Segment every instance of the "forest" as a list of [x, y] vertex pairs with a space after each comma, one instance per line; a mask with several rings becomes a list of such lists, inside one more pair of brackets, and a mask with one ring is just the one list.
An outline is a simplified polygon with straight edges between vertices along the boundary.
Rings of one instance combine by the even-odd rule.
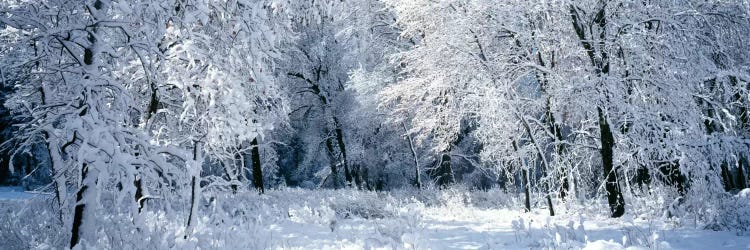
[[0, 0], [0, 239], [0, 249], [624, 249], [750, 249], [750, 2], [744, 0], [35, 0]]

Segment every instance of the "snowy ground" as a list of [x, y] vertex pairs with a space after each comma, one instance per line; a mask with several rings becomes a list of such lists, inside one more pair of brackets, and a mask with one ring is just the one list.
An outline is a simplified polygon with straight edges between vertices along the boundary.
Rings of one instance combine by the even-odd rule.
[[[750, 235], [732, 231], [708, 231], [684, 221], [657, 217], [631, 217], [613, 219], [603, 216], [601, 207], [558, 204], [558, 216], [550, 217], [546, 209], [540, 208], [528, 213], [522, 213], [517, 205], [517, 197], [496, 191], [487, 192], [447, 191], [399, 191], [390, 194], [349, 190], [322, 190], [314, 191], [290, 189], [278, 191], [271, 191], [261, 197], [252, 193], [214, 197], [208, 200], [194, 234], [184, 241], [183, 213], [148, 212], [142, 216], [141, 229], [123, 233], [124, 227], [101, 227], [100, 239], [94, 248], [134, 249], [349, 249], [608, 249], [750, 249]], [[45, 196], [25, 193], [18, 188], [0, 188], [0, 236], [9, 241], [7, 245], [0, 244], [0, 249], [32, 248], [37, 249], [58, 249], [64, 247], [67, 237], [61, 226], [55, 223], [53, 208], [40, 201]], [[118, 216], [102, 216], [101, 226], [118, 222]]]
[[412, 231], [397, 229], [402, 225], [407, 225], [412, 222], [408, 220], [384, 221], [370, 221], [359, 218], [340, 220], [332, 231], [324, 225], [291, 222], [270, 226], [274, 239], [283, 242], [283, 248], [306, 249], [360, 249], [369, 247], [391, 249], [525, 249], [533, 248], [595, 249], [750, 249], [750, 236], [740, 236], [732, 232], [718, 232], [685, 228], [675, 228], [664, 223], [657, 223], [645, 221], [624, 221], [616, 219], [588, 218], [584, 216], [574, 216], [564, 215], [552, 217], [546, 215], [546, 210], [536, 210], [531, 213], [526, 213], [505, 209], [484, 209], [470, 208], [448, 209], [444, 207], [423, 209], [416, 229]]

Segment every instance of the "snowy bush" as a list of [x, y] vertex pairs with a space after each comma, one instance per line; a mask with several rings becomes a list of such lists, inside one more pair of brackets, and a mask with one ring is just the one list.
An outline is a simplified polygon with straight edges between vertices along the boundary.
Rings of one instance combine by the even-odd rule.
[[594, 239], [593, 234], [601, 234], [601, 232], [592, 231], [584, 227], [585, 220], [582, 216], [576, 220], [569, 218], [555, 221], [553, 217], [547, 217], [543, 223], [536, 218], [526, 215], [512, 221], [510, 226], [513, 230], [516, 243], [529, 248], [556, 249], [671, 249], [670, 244], [662, 239], [663, 231], [652, 221], [645, 225], [624, 221], [613, 221], [609, 223], [620, 223], [621, 229], [602, 235], [598, 235], [597, 239], [604, 236], [606, 240]]
[[66, 241], [69, 237], [69, 232], [65, 230], [62, 224], [59, 220], [59, 215], [56, 209], [52, 209], [52, 203], [51, 199], [41, 198], [37, 198], [24, 201], [4, 201], [0, 200], [0, 237], [2, 239], [2, 248], [9, 249], [30, 249], [61, 248], [67, 243]]
[[396, 202], [393, 197], [385, 194], [379, 194], [375, 192], [363, 191], [354, 191], [350, 192], [345, 192], [345, 195], [341, 195], [329, 200], [330, 206], [336, 213], [338, 217], [345, 218], [350, 218], [351, 216], [355, 216], [366, 219], [377, 219], [390, 218], [396, 216]]
[[664, 212], [669, 211], [669, 206], [675, 198], [671, 198], [677, 196], [674, 191], [664, 187], [659, 186], [655, 186], [649, 191], [646, 192], [628, 193], [631, 194], [628, 198], [632, 201], [629, 207], [632, 211], [632, 214], [644, 219], [662, 216]]
[[476, 190], [469, 192], [471, 204], [476, 207], [489, 209], [490, 208], [509, 208], [517, 204], [520, 204], [520, 201], [513, 195], [501, 189], [490, 189], [488, 190]]
[[289, 218], [293, 221], [300, 223], [311, 223], [315, 224], [326, 225], [330, 223], [335, 220], [335, 212], [326, 206], [317, 206], [311, 207], [307, 204], [302, 205], [292, 206], [288, 209]]
[[461, 208], [471, 204], [471, 197], [468, 193], [468, 189], [462, 186], [457, 187], [448, 189], [441, 190], [438, 200], [440, 205], [449, 209], [459, 212]]
[[660, 240], [660, 236], [661, 232], [655, 231], [653, 226], [650, 226], [645, 229], [638, 227], [634, 226], [625, 227], [625, 234], [622, 239], [622, 246], [641, 246], [646, 247], [650, 249], [658, 249], [662, 245]]
[[719, 201], [716, 207], [716, 211], [713, 211], [713, 215], [710, 220], [705, 226], [706, 229], [714, 230], [718, 231], [723, 230], [736, 230], [740, 234], [745, 234], [750, 232], [750, 189], [743, 189], [735, 195], [724, 195]]

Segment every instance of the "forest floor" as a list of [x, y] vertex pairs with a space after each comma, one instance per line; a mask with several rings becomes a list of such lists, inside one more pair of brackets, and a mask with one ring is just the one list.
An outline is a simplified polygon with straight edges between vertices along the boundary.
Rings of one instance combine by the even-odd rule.
[[[309, 190], [287, 189], [270, 191], [261, 196], [251, 193], [209, 198], [193, 234], [185, 241], [180, 236], [184, 234], [183, 223], [180, 219], [184, 214], [171, 215], [160, 212], [149, 212], [143, 215], [145, 228], [137, 231], [150, 235], [141, 241], [154, 243], [115, 243], [107, 231], [102, 229], [99, 245], [117, 249], [126, 245], [134, 248], [225, 249], [607, 249], [750, 249], [750, 233], [705, 230], [689, 222], [663, 216], [626, 216], [617, 219], [607, 218], [603, 205], [590, 205], [561, 204], [556, 207], [557, 216], [552, 217], [544, 206], [525, 213], [517, 205], [518, 197], [500, 192], [438, 191], [427, 192], [399, 191], [392, 193], [381, 193], [351, 190]], [[29, 229], [21, 229], [31, 223], [10, 219], [22, 217], [25, 209], [18, 210], [14, 203], [27, 207], [44, 195], [23, 192], [20, 188], [0, 187], [0, 209], [1, 235], [27, 233]], [[40, 249], [55, 248], [64, 241], [65, 234], [43, 238], [23, 239], [24, 236], [14, 236], [27, 245], [9, 245]], [[120, 238], [123, 242], [139, 238], [133, 235], [134, 239]], [[42, 217], [46, 214], [32, 214]]]
[[360, 218], [340, 219], [332, 230], [324, 225], [291, 222], [275, 224], [270, 227], [271, 234], [284, 248], [307, 249], [366, 249], [370, 248], [389, 249], [577, 249], [601, 249], [605, 250], [624, 249], [750, 249], [750, 236], [726, 231], [720, 232], [679, 226], [672, 221], [644, 220], [628, 217], [617, 219], [581, 214], [561, 214], [551, 217], [546, 209], [536, 209], [529, 213], [505, 208], [497, 209], [486, 209], [474, 207], [423, 207], [416, 216], [421, 218], [412, 220], [405, 218], [368, 220]]
[[[614, 219], [591, 218], [583, 223], [583, 228], [577, 221], [586, 216], [547, 216], [545, 211], [536, 210], [528, 214], [506, 209], [465, 209], [461, 211], [452, 211], [438, 208], [424, 210], [423, 217], [418, 228], [412, 231], [404, 232], [383, 227], [387, 222], [375, 222], [357, 218], [340, 221], [333, 232], [324, 226], [292, 223], [276, 225], [269, 228], [284, 247], [300, 249], [360, 249], [364, 248], [407, 249], [535, 249], [543, 248], [554, 249], [601, 249], [605, 250], [622, 249], [750, 249], [750, 236], [739, 236], [732, 232], [718, 232], [687, 228], [676, 228], [660, 222], [635, 221], [625, 222]], [[525, 228], [513, 227], [522, 221], [526, 224]]]

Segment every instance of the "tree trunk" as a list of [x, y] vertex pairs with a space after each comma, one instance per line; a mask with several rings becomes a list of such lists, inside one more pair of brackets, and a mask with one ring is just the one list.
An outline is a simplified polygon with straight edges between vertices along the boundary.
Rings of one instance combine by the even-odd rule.
[[[566, 148], [560, 143], [564, 140], [560, 126], [555, 120], [555, 118], [551, 108], [551, 97], [547, 96], [545, 108], [546, 110], [545, 114], [549, 127], [554, 135], [556, 156], [560, 167], [559, 177], [560, 181], [560, 186], [559, 195], [561, 199], [565, 199], [569, 191], [568, 171], [564, 164], [560, 160], [564, 154]], [[543, 92], [547, 93], [547, 87], [549, 83], [547, 73], [537, 73], [537, 80]], [[540, 66], [547, 67], [545, 61], [543, 60], [541, 52], [537, 52], [537, 61]], [[554, 52], [550, 61], [549, 68], [555, 68]]]
[[88, 165], [84, 163], [81, 169], [81, 186], [76, 195], [76, 202], [75, 206], [71, 232], [70, 247], [71, 249], [81, 242], [79, 241], [83, 238], [91, 237], [91, 235], [87, 235], [90, 228], [94, 225], [88, 210], [87, 206], [90, 198], [93, 194], [97, 180], [98, 173], [95, 172], [89, 173]]
[[621, 216], [625, 213], [624, 206], [625, 206], [624, 199], [621, 192], [617, 178], [616, 171], [613, 165], [613, 155], [614, 139], [608, 122], [605, 117], [601, 107], [597, 107], [599, 119], [601, 150], [602, 164], [606, 182], [605, 187], [607, 194], [608, 203], [611, 211], [611, 217], [616, 218]]
[[352, 167], [352, 171], [354, 182], [358, 189], [364, 189], [364, 182], [360, 173], [361, 172], [361, 168], [359, 165], [355, 165]]
[[546, 107], [547, 111], [547, 115], [549, 122], [555, 136], [555, 146], [558, 160], [558, 164], [560, 164], [560, 174], [559, 172], [560, 186], [559, 195], [562, 200], [566, 199], [569, 192], [569, 173], [567, 168], [564, 163], [560, 160], [566, 152], [566, 147], [560, 143], [564, 140], [562, 134], [560, 125], [555, 121], [554, 114], [552, 113], [550, 100], [548, 97]]
[[450, 149], [442, 154], [437, 171], [437, 183], [442, 189], [451, 185], [455, 182], [453, 174], [452, 166], [451, 162]]
[[419, 189], [423, 188], [422, 187], [421, 177], [418, 158], [415, 147], [413, 143], [411, 135], [409, 134], [407, 129], [405, 123], [402, 122], [402, 126], [404, 130], [412, 156], [414, 161], [415, 181], [415, 186]]
[[189, 162], [187, 166], [191, 176], [191, 188], [190, 209], [186, 225], [184, 239], [187, 239], [192, 232], [194, 226], [196, 222], [195, 217], [197, 216], [198, 208], [200, 202], [201, 196], [200, 178], [201, 174], [202, 162], [203, 158], [202, 153], [201, 142], [194, 142], [193, 154], [193, 158], [192, 162]]
[[[45, 144], [50, 160], [51, 167], [54, 185], [55, 198], [58, 204], [59, 212], [59, 219], [61, 223], [64, 222], [63, 209], [67, 195], [67, 189], [65, 179], [64, 170], [60, 168], [62, 168], [62, 157], [59, 151], [52, 148], [53, 142], [51, 142], [56, 140], [51, 137], [47, 131], [43, 131], [43, 135], [45, 139]], [[42, 105], [46, 105], [46, 102], [42, 96]], [[42, 93], [44, 93], [43, 88], [42, 89]]]
[[[136, 189], [134, 196], [135, 202], [137, 203], [138, 207], [138, 213], [141, 213], [143, 209], [145, 200], [143, 197], [144, 196], [143, 192], [142, 181], [137, 174], [134, 177], [134, 183], [133, 183]], [[139, 168], [136, 168], [136, 172], [137, 170]]]
[[682, 174], [679, 168], [680, 166], [678, 161], [672, 161], [670, 162], [663, 163], [660, 167], [661, 174], [666, 177], [665, 183], [671, 186], [675, 186], [678, 190], [679, 195], [684, 196], [686, 192], [686, 185], [684, 179], [686, 178]]
[[344, 168], [345, 180], [347, 185], [351, 185], [354, 181], [353, 178], [355, 174], [352, 169], [349, 168], [348, 163], [345, 144], [342, 131], [341, 126], [338, 119], [334, 113], [333, 117], [334, 124], [334, 129], [337, 143], [341, 156], [341, 161]]
[[[518, 159], [519, 161], [519, 166], [521, 170], [522, 185], [524, 189], [524, 194], [525, 198], [524, 203], [526, 212], [530, 212], [531, 211], [530, 200], [530, 186], [528, 172], [527, 168], [520, 157], [520, 155]], [[518, 150], [517, 142], [513, 139], [512, 144], [513, 148], [516, 153]]]
[[734, 187], [734, 179], [731, 173], [728, 168], [728, 164], [725, 160], [721, 165], [721, 169], [722, 179], [724, 185], [725, 191], [729, 192], [730, 191], [735, 188]]
[[740, 157], [738, 165], [737, 179], [736, 184], [737, 182], [737, 188], [741, 190], [747, 188], [747, 180], [745, 172], [745, 168], [749, 165], [748, 164], [746, 157], [744, 155]]
[[[530, 142], [534, 145], [537, 151], [538, 156], [542, 163], [542, 173], [545, 178], [548, 174], [550, 166], [545, 156], [545, 152], [543, 150], [541, 146], [536, 140], [533, 134], [530, 126], [525, 118], [520, 113], [516, 112], [516, 116], [521, 122], [523, 126], [529, 137]], [[550, 216], [554, 216], [555, 214], [553, 205], [550, 193], [551, 189], [549, 183], [545, 183], [544, 188], [546, 193], [546, 198], [548, 205]]]
[[262, 164], [260, 158], [259, 148], [257, 138], [254, 138], [251, 143], [251, 148], [252, 146], [251, 153], [252, 166], [253, 176], [253, 185], [260, 194], [264, 193], [264, 188], [262, 170]]
[[229, 181], [230, 190], [231, 189], [233, 194], [236, 194], [239, 188], [238, 183], [237, 185], [238, 179], [237, 174], [235, 170], [237, 168], [232, 166], [236, 166], [237, 162], [235, 161], [231, 163], [233, 164], [229, 164], [223, 161], [220, 161], [219, 163], [224, 171], [225, 176], [225, 180]]
[[524, 203], [526, 212], [530, 212], [531, 211], [530, 200], [530, 185], [528, 175], [528, 170], [524, 167], [522, 167], [522, 180], [524, 188], [524, 193], [525, 199]]
[[639, 166], [639, 167], [636, 171], [635, 182], [637, 183], [640, 190], [643, 191], [643, 186], [646, 185], [646, 186], [650, 185], [651, 181], [651, 177], [648, 168], [645, 166]]
[[[144, 206], [145, 201], [143, 189], [143, 184], [141, 179], [139, 173], [141, 169], [139, 165], [135, 165], [134, 167], [135, 171], [133, 175], [133, 185], [135, 189], [134, 197], [134, 201], [137, 205], [138, 209], [138, 213], [139, 215], [142, 211]], [[135, 157], [139, 157], [140, 155], [139, 148], [141, 147], [136, 146], [136, 151], [134, 155]]]
[[337, 167], [336, 158], [334, 155], [334, 148], [333, 143], [330, 138], [325, 139], [328, 156], [329, 156], [331, 173], [330, 175], [331, 179], [334, 189], [339, 189], [338, 172]]
[[[571, 5], [569, 9], [571, 14], [573, 28], [593, 67], [594, 72], [601, 80], [609, 74], [609, 67], [608, 54], [605, 50], [606, 36], [606, 9], [607, 1], [602, 0], [598, 2], [599, 8], [593, 18], [592, 23], [586, 26], [584, 20], [582, 20], [579, 12], [575, 6]], [[604, 176], [605, 174], [605, 187], [612, 217], [621, 217], [624, 213], [624, 199], [620, 190], [616, 174], [616, 170], [613, 165], [613, 148], [615, 143], [612, 131], [603, 111], [603, 105], [601, 104], [597, 107], [598, 115], [598, 121], [600, 130], [601, 154]], [[598, 37], [594, 36], [593, 31], [598, 31]], [[607, 98], [610, 98], [605, 93], [601, 93]], [[595, 46], [594, 42], [596, 42], [599, 49]], [[608, 99], [601, 102], [607, 103]], [[589, 33], [587, 37], [587, 30]]]
[[[95, 171], [89, 174], [90, 170], [88, 164], [83, 163], [81, 167], [81, 186], [76, 195], [76, 201], [71, 232], [70, 249], [74, 248], [80, 241], [84, 235], [89, 237], [88, 232], [93, 222], [88, 214], [87, 204], [97, 182], [98, 173]], [[84, 48], [84, 56], [83, 61], [85, 65], [82, 65], [86, 74], [83, 79], [88, 79], [89, 75], [96, 69], [92, 69], [95, 57], [94, 50], [97, 41], [94, 34], [97, 33], [98, 24], [94, 24], [92, 32], [89, 32], [87, 39], [91, 44]], [[102, 6], [102, 2], [95, 0], [93, 12], [97, 12], [101, 10]], [[85, 108], [78, 116], [85, 116], [87, 113]], [[92, 16], [96, 16], [99, 13], [91, 13]], [[73, 141], [75, 141], [75, 130], [74, 135]], [[62, 147], [63, 151], [65, 146]]]
[[[326, 73], [319, 65], [315, 74], [315, 79], [308, 79], [302, 73], [289, 72], [286, 74], [303, 80], [311, 85], [309, 88], [313, 94], [317, 96], [323, 107], [323, 114], [328, 117], [329, 112], [327, 108], [329, 101], [327, 97], [322, 93], [318, 84], [321, 79], [321, 75]], [[330, 116], [333, 120], [334, 124], [334, 132], [336, 135], [337, 145], [342, 157], [342, 162], [345, 172], [345, 179], [347, 183], [351, 183], [352, 179], [352, 175], [348, 166], [345, 144], [344, 143], [342, 130], [338, 120], [335, 114], [331, 113]], [[334, 189], [339, 189], [337, 166], [333, 142], [331, 141], [329, 127], [326, 125], [325, 132], [326, 137], [325, 139], [331, 166], [331, 179]], [[321, 185], [325, 184], [325, 180], [321, 184]]]

